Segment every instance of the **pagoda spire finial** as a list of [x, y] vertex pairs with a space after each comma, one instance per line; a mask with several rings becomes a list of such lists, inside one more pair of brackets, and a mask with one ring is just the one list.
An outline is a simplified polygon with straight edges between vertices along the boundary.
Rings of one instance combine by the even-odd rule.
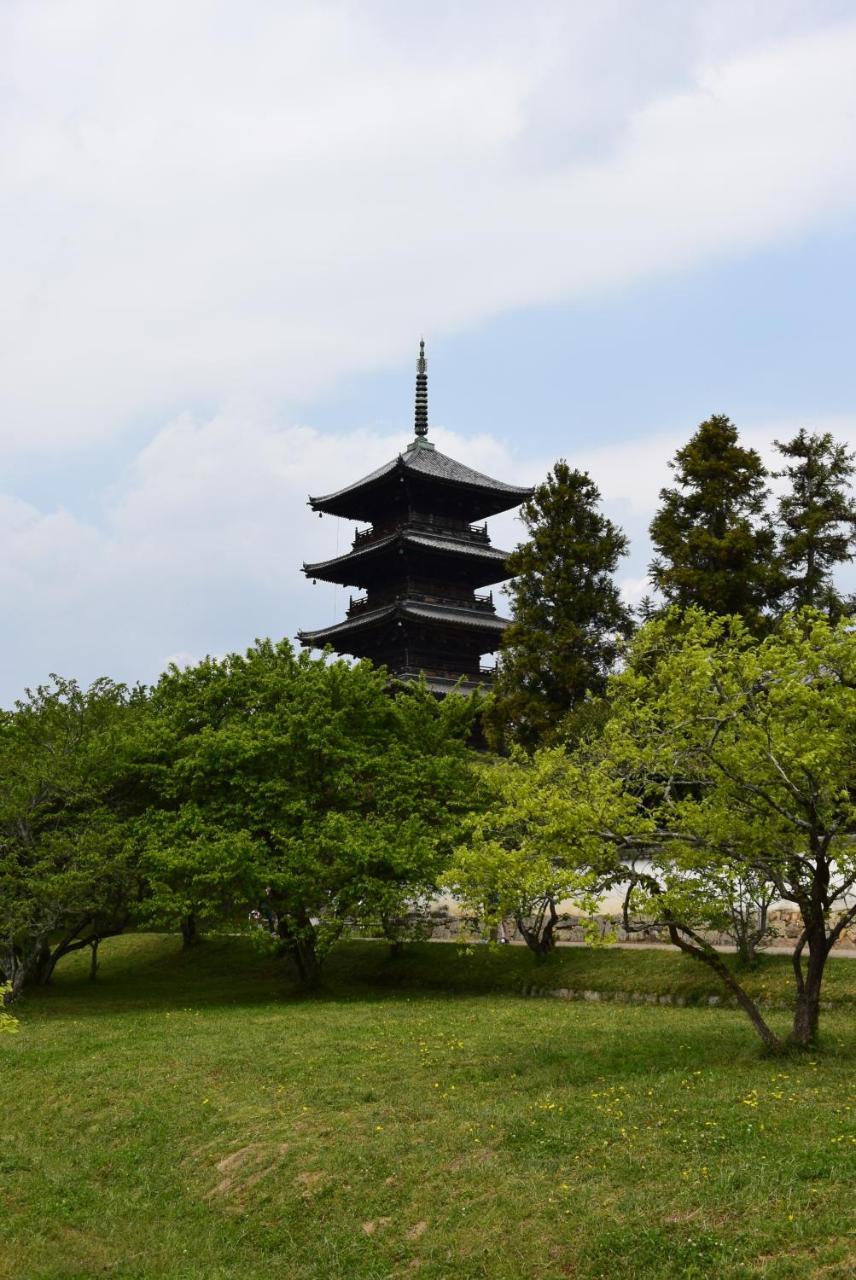
[[415, 403], [415, 433], [417, 437], [425, 437], [428, 432], [427, 365], [425, 354], [425, 341], [421, 338], [417, 367]]

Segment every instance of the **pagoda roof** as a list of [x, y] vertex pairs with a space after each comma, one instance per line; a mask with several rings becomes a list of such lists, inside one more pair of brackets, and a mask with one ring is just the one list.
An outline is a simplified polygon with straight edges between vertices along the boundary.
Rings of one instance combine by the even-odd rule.
[[446, 535], [410, 530], [404, 528], [356, 547], [348, 553], [323, 561], [303, 565], [303, 571], [308, 576], [323, 577], [327, 572], [334, 571], [341, 567], [363, 561], [399, 541], [432, 550], [450, 553], [493, 563], [503, 567], [510, 554], [489, 544], [450, 534]]
[[496, 634], [505, 630], [510, 624], [510, 620], [484, 610], [432, 604], [420, 601], [405, 599], [368, 611], [362, 611], [355, 616], [333, 625], [313, 631], [300, 631], [297, 638], [306, 646], [321, 647], [353, 632], [371, 627], [388, 619], [409, 618], [432, 622], [449, 623]]
[[[356, 482], [330, 494], [317, 497], [310, 497], [309, 502], [313, 509], [347, 517], [354, 510], [361, 519], [363, 506], [359, 499], [365, 496], [367, 491], [382, 486], [383, 481], [398, 474], [425, 477], [439, 482], [443, 485], [476, 493], [484, 498], [484, 514], [495, 514], [520, 504], [532, 494], [532, 487], [507, 484], [477, 471], [442, 453], [422, 437], [417, 437], [403, 453]], [[357, 499], [356, 507], [352, 506], [351, 499]]]

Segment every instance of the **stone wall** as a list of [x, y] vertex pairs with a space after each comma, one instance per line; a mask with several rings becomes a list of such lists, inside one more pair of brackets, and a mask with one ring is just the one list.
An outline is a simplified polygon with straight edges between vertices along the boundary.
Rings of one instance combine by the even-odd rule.
[[[446, 897], [433, 901], [424, 920], [425, 936], [433, 940], [466, 942], [480, 940], [482, 936], [476, 919], [465, 914], [453, 899]], [[780, 907], [771, 910], [769, 919], [775, 933], [766, 950], [782, 949], [791, 950], [801, 931], [799, 912], [792, 908]], [[629, 934], [622, 928], [617, 915], [601, 915], [595, 917], [600, 935], [605, 940], [626, 943], [656, 943], [666, 941], [662, 932], [645, 930]], [[556, 932], [560, 943], [582, 943], [586, 941], [584, 918], [577, 914], [563, 912]], [[856, 921], [852, 926], [844, 931], [836, 947], [856, 950]], [[522, 942], [513, 920], [509, 919], [504, 922], [505, 935], [510, 942]], [[709, 934], [709, 940], [715, 945], [730, 946], [730, 939], [720, 934]]]

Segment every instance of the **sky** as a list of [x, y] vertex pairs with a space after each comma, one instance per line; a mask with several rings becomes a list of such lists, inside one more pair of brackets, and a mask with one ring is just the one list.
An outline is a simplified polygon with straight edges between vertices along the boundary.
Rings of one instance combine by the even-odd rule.
[[[674, 453], [710, 413], [729, 413], [745, 441], [774, 463], [773, 443], [806, 425], [856, 445], [856, 163], [856, 0], [627, 0], [446, 3], [182, 0], [4, 0], [0, 10], [0, 562], [3, 617], [0, 705], [50, 674], [151, 682], [169, 661], [188, 662], [340, 619], [348, 592], [302, 578], [300, 563], [348, 549], [354, 526], [310, 513], [305, 497], [348, 483], [398, 453], [412, 433], [414, 364], [420, 335], [428, 343], [431, 437], [442, 450], [502, 479], [538, 482], [558, 456], [589, 470], [632, 548], [618, 575], [630, 601], [646, 593], [649, 523]], [[495, 543], [510, 548], [523, 531], [509, 514], [490, 522]], [[840, 582], [856, 588], [852, 565]]]

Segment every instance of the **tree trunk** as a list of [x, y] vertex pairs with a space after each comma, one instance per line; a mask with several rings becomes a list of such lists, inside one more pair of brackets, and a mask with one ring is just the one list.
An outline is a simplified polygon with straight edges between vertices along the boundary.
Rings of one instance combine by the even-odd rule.
[[314, 939], [310, 938], [292, 939], [289, 943], [289, 950], [296, 964], [301, 984], [309, 990], [317, 986], [320, 974], [320, 967], [315, 946]]
[[392, 960], [401, 955], [404, 947], [404, 940], [401, 932], [405, 922], [394, 916], [381, 915], [381, 927], [383, 935], [388, 942], [390, 948], [389, 955]]
[[196, 918], [193, 913], [189, 913], [180, 921], [180, 927], [183, 943], [183, 948], [186, 949], [197, 943], [199, 939]]
[[[748, 1016], [768, 1053], [782, 1053], [783, 1045], [779, 1038], [766, 1023], [757, 1006], [731, 972], [722, 957], [702, 938], [686, 925], [677, 924], [670, 921], [667, 926], [671, 942], [685, 953], [695, 956], [713, 970], [725, 985], [734, 995], [740, 1006]], [[688, 936], [684, 938], [679, 931]]]
[[518, 930], [529, 948], [534, 953], [537, 963], [543, 963], [555, 949], [556, 944], [555, 927], [559, 920], [554, 901], [549, 898], [536, 918], [534, 927], [530, 926], [521, 915], [515, 917]]
[[801, 954], [805, 936], [794, 953], [794, 964], [797, 977], [797, 992], [792, 1030], [788, 1042], [799, 1049], [809, 1049], [816, 1043], [819, 1021], [821, 987], [829, 949], [824, 930], [813, 930], [814, 937], [809, 942], [809, 957], [806, 972], [802, 973]]
[[98, 968], [98, 949], [100, 941], [100, 937], [94, 937], [89, 944], [91, 953], [90, 958], [89, 980], [95, 982]]
[[[36, 985], [49, 985], [56, 962], [52, 957], [50, 948], [47, 943], [42, 943], [34, 958], [31, 967], [33, 980]], [[26, 972], [27, 966], [21, 965], [25, 975], [22, 979], [22, 986], [26, 981], [28, 976]]]

